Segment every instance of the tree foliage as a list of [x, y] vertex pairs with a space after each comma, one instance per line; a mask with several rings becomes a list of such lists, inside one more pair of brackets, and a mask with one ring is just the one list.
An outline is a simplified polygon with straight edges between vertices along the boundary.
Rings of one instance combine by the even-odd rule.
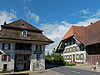
[[46, 62], [47, 64], [58, 65], [63, 65], [61, 66], [65, 65], [65, 63], [64, 59], [61, 55], [60, 53], [55, 53], [55, 47], [54, 50], [53, 50], [51, 55], [50, 56], [49, 51], [47, 54], [45, 60], [46, 58]]

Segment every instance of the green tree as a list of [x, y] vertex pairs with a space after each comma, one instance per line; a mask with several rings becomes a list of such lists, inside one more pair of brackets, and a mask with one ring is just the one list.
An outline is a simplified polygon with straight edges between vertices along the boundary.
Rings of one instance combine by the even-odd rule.
[[55, 48], [54, 48], [51, 55], [50, 56], [48, 52], [46, 58], [46, 63], [56, 65], [65, 65], [65, 62], [63, 56], [62, 57], [60, 53], [55, 53]]

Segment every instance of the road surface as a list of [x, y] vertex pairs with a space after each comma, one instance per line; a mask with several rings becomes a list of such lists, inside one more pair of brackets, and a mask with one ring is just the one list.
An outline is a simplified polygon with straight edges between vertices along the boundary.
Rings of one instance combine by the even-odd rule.
[[52, 70], [60, 73], [64, 75], [100, 75], [100, 73], [99, 72], [95, 72], [84, 70], [77, 69], [73, 68], [69, 68], [64, 66], [62, 67], [57, 67], [50, 69]]

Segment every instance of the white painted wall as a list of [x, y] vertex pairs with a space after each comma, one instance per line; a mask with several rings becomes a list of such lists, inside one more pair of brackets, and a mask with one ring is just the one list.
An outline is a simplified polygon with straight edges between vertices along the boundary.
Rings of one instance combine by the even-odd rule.
[[2, 42], [0, 42], [0, 51], [2, 51], [4, 55], [5, 54], [9, 54], [10, 55], [10, 59], [12, 60], [8, 61], [1, 61], [2, 54], [1, 56], [0, 54], [0, 71], [3, 71], [3, 65], [6, 64], [7, 64], [7, 70], [9, 71], [13, 71], [14, 69], [14, 43], [11, 43], [10, 47], [11, 45], [10, 50], [2, 50]]
[[[31, 62], [30, 63], [30, 71], [33, 71], [38, 69], [36, 66], [36, 65], [38, 61], [37, 60], [37, 56], [38, 55], [34, 54], [34, 52], [36, 48], [34, 47], [36, 47], [33, 43], [32, 45], [32, 54], [30, 58]], [[42, 54], [40, 54], [40, 57], [39, 64], [43, 63], [42, 64], [45, 70], [45, 54], [44, 53], [45, 47], [46, 46], [42, 45]]]

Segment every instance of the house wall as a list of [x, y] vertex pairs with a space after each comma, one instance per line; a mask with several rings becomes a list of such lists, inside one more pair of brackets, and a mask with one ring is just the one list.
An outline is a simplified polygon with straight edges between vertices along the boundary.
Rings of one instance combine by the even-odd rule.
[[[84, 46], [85, 45], [81, 44], [81, 42], [76, 39], [74, 38], [76, 37], [68, 39], [65, 43], [65, 47], [62, 55], [65, 59], [66, 62], [72, 62], [85, 63], [86, 61], [86, 52], [84, 48]], [[83, 45], [83, 49], [81, 48]], [[67, 42], [67, 46], [66, 44]], [[69, 42], [69, 46], [68, 44]], [[73, 42], [74, 42], [74, 43], [73, 44]], [[82, 58], [82, 56], [83, 56], [83, 57]]]
[[[4, 54], [0, 55], [0, 72], [1, 71], [3, 71], [3, 65], [6, 64], [7, 64], [7, 71], [14, 71], [15, 67], [14, 68], [15, 62], [15, 53], [17, 53], [18, 54], [22, 53], [22, 54], [25, 54], [26, 52], [23, 53], [23, 52], [24, 51], [19, 51], [20, 52], [18, 53], [18, 51], [16, 51], [15, 48], [15, 43], [10, 43], [11, 45], [10, 46], [10, 50], [2, 50], [2, 43], [4, 42], [0, 42], [0, 51]], [[32, 49], [30, 59], [30, 71], [39, 70], [39, 68], [41, 68], [42, 65], [42, 70], [45, 70], [45, 45], [42, 45], [42, 55], [41, 53], [38, 61], [37, 58], [37, 54], [34, 54], [35, 49], [36, 50], [35, 46], [36, 48], [36, 44], [32, 44], [31, 49]], [[2, 61], [1, 58], [2, 60], [2, 55], [5, 54], [10, 55], [10, 61]], [[37, 67], [37, 63], [41, 64], [41, 66], [39, 64], [39, 67]], [[38, 44], [37, 43], [37, 45], [38, 45]], [[39, 43], [39, 45], [40, 45], [40, 44]]]
[[[2, 51], [2, 53], [3, 53], [1, 56], [0, 54], [0, 71], [3, 71], [3, 65], [6, 64], [7, 64], [7, 71], [14, 71], [14, 43], [11, 43], [10, 48], [10, 50], [2, 50], [2, 42], [0, 42], [0, 51]], [[2, 59], [2, 55], [4, 54], [7, 54], [10, 55], [10, 61], [2, 61], [1, 59]]]
[[[38, 61], [37, 58], [37, 54], [34, 54], [34, 52], [36, 48], [34, 47], [36, 47], [33, 43], [32, 46], [32, 54], [30, 58], [31, 62], [30, 63], [30, 71], [39, 70], [39, 68], [42, 68], [40, 67], [43, 66], [42, 69], [43, 70], [45, 70], [45, 54], [44, 51], [45, 53], [44, 49], [45, 51], [45, 47], [46, 46], [42, 45], [42, 54], [38, 54], [40, 55], [40, 59]], [[37, 65], [39, 64], [39, 67]], [[40, 63], [42, 65], [40, 66]]]

